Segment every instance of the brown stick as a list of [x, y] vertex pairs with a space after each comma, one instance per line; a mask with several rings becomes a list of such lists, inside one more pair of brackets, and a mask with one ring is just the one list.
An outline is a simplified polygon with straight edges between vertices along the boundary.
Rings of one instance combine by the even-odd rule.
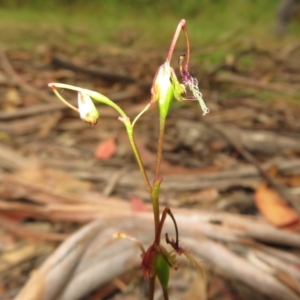
[[293, 300], [299, 299], [299, 295], [271, 275], [257, 268], [242, 258], [231, 252], [226, 247], [208, 239], [201, 240], [185, 239], [185, 243], [194, 249], [201, 256], [215, 265], [231, 277], [238, 278], [248, 285], [273, 299], [288, 300], [295, 299]]
[[106, 69], [102, 69], [98, 67], [87, 66], [83, 66], [75, 63], [69, 60], [63, 56], [59, 54], [54, 54], [52, 58], [52, 64], [53, 64], [57, 66], [75, 71], [83, 72], [92, 75], [100, 77], [107, 80], [123, 82], [124, 83], [137, 83], [140, 87], [150, 88], [151, 84], [151, 82], [144, 82], [134, 78], [128, 75], [123, 75], [107, 71]]
[[22, 225], [18, 223], [14, 222], [11, 221], [5, 218], [0, 216], [0, 221], [1, 227], [15, 235], [22, 238], [29, 239], [48, 241], [61, 241], [65, 240], [68, 236], [67, 234], [53, 233], [49, 232], [39, 232], [35, 231], [22, 227]]
[[300, 208], [299, 205], [298, 200], [294, 196], [290, 194], [284, 185], [283, 185], [274, 178], [269, 175], [261, 166], [260, 162], [248, 151], [244, 148], [242, 144], [234, 137], [230, 136], [221, 126], [213, 125], [208, 125], [210, 126], [215, 130], [216, 130], [222, 134], [240, 154], [249, 162], [254, 165], [261, 175], [267, 182], [269, 184], [278, 192], [283, 199], [291, 205], [295, 206], [296, 208]]
[[[126, 232], [131, 231], [144, 243], [150, 244], [152, 238], [151, 231], [152, 218], [150, 214], [145, 218], [141, 215], [136, 218], [132, 216], [113, 218], [109, 216], [89, 224], [82, 228], [60, 246], [58, 250], [38, 269], [15, 300], [25, 300], [30, 295], [30, 299], [65, 300], [81, 299], [97, 287], [106, 283], [116, 276], [140, 264], [139, 256], [135, 245], [124, 241], [117, 241], [112, 239], [112, 234], [120, 228]], [[252, 265], [245, 259], [229, 250], [223, 245], [202, 236], [199, 230], [201, 226], [196, 218], [188, 217], [189, 221], [193, 220], [194, 225], [185, 226], [182, 241], [189, 247], [190, 251], [203, 258], [226, 275], [239, 280], [273, 299], [288, 300], [296, 300], [300, 297], [290, 288], [269, 273]], [[171, 230], [170, 222], [166, 222], [166, 230]], [[57, 280], [64, 282], [63, 286], [58, 284]], [[61, 287], [63, 291], [57, 296]]]
[[[54, 103], [41, 104], [37, 104], [33, 106], [19, 108], [13, 111], [0, 111], [0, 120], [7, 120], [43, 114], [48, 113], [59, 110], [67, 109], [68, 107], [57, 99], [53, 97], [52, 102]], [[116, 92], [108, 94], [109, 98], [115, 100], [113, 101], [118, 101], [127, 99], [131, 98], [135, 98], [141, 95], [141, 91], [138, 90], [134, 91]], [[113, 117], [117, 115], [111, 108], [107, 107], [101, 107], [101, 116]], [[134, 115], [140, 111], [146, 104], [141, 104], [136, 106], [130, 111], [130, 115]], [[76, 102], [70, 101], [71, 105], [77, 105]]]
[[278, 92], [285, 94], [292, 95], [292, 96], [297, 94], [297, 90], [293, 90], [293, 88], [286, 86], [281, 86], [274, 84], [264, 83], [256, 80], [252, 78], [248, 78], [240, 75], [236, 75], [229, 73], [225, 73], [227, 74], [217, 74], [212, 80], [216, 82], [233, 83], [240, 85], [250, 86], [249, 87]]

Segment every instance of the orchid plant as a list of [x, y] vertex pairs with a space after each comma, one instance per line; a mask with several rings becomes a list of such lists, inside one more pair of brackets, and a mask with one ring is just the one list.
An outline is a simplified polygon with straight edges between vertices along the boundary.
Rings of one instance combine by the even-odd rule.
[[[125, 126], [132, 149], [136, 159], [147, 190], [152, 199], [152, 203], [154, 219], [154, 242], [145, 250], [142, 244], [134, 237], [124, 233], [119, 232], [115, 234], [115, 238], [126, 238], [132, 240], [138, 245], [142, 252], [142, 264], [143, 276], [145, 280], [149, 280], [149, 300], [153, 300], [155, 287], [155, 279], [158, 278], [163, 291], [164, 299], [169, 299], [168, 291], [169, 273], [170, 268], [178, 269], [178, 264], [175, 257], [178, 255], [184, 255], [197, 269], [202, 270], [200, 265], [191, 255], [188, 251], [179, 244], [179, 232], [175, 217], [168, 206], [160, 213], [159, 203], [160, 187], [163, 179], [160, 170], [162, 158], [163, 145], [166, 119], [169, 111], [171, 102], [175, 99], [178, 101], [188, 100], [185, 96], [188, 88], [192, 95], [192, 100], [198, 100], [204, 115], [210, 111], [206, 106], [198, 87], [198, 83], [197, 79], [191, 76], [189, 72], [190, 48], [188, 35], [185, 20], [181, 20], [178, 25], [172, 40], [166, 60], [158, 69], [154, 78], [151, 90], [151, 100], [132, 122], [124, 111], [118, 105], [108, 98], [100, 93], [83, 88], [60, 83], [49, 83], [49, 86], [60, 100], [75, 111], [79, 113], [80, 118], [91, 125], [95, 125], [99, 118], [99, 113], [95, 106], [93, 101], [97, 101], [101, 103], [113, 107], [119, 114], [119, 119]], [[154, 104], [158, 105], [159, 123], [159, 133], [154, 180], [150, 181], [138, 149], [135, 142], [134, 135], [134, 127], [140, 117]], [[181, 83], [178, 79], [174, 70], [171, 66], [172, 55], [181, 30], [184, 32], [186, 43], [186, 54], [181, 54], [178, 63], [179, 71], [181, 78]], [[174, 225], [176, 235], [175, 239], [171, 238], [166, 234], [165, 239], [166, 243], [172, 248], [170, 252], [161, 244], [162, 236], [162, 230], [167, 216], [170, 217]], [[78, 92], [78, 108], [73, 106], [61, 96], [58, 89], [68, 89]]]

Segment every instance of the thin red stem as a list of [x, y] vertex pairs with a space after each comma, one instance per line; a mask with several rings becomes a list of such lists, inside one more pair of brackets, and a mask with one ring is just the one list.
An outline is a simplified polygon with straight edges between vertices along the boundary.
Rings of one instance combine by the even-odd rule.
[[179, 36], [180, 32], [183, 27], [185, 27], [186, 22], [183, 18], [179, 23], [176, 30], [171, 43], [167, 57], [166, 62], [170, 63], [171, 61], [175, 46]]
[[148, 298], [149, 300], [153, 300], [154, 298], [155, 284], [155, 280], [156, 276], [152, 276], [154, 277], [150, 277], [149, 280], [149, 293]]
[[182, 29], [184, 32], [186, 40], [186, 46], [187, 50], [186, 55], [186, 62], [184, 66], [184, 70], [187, 71], [188, 71], [189, 64], [190, 58], [190, 46], [188, 34], [186, 26], [186, 25], [185, 23], [182, 27]]
[[167, 288], [162, 288], [163, 290], [163, 294], [164, 300], [169, 300], [169, 297]]
[[177, 223], [174, 216], [171, 211], [171, 209], [168, 209], [167, 213], [168, 213], [172, 220], [174, 224], [175, 231], [176, 237], [175, 241], [177, 248], [179, 245], [179, 235]]
[[162, 230], [167, 214], [170, 209], [169, 207], [165, 207], [162, 213], [161, 219], [159, 223], [158, 229], [155, 236], [155, 244], [158, 245], [159, 245], [160, 241], [161, 234]]

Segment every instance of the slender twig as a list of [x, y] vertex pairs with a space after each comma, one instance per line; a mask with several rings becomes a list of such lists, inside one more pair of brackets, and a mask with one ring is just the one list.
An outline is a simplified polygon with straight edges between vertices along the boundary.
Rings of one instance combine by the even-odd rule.
[[206, 125], [219, 132], [246, 160], [255, 166], [260, 174], [281, 196], [285, 201], [292, 205], [295, 205], [295, 201], [293, 197], [282, 184], [272, 177], [262, 168], [260, 163], [250, 152], [246, 150], [236, 137], [233, 137], [228, 134], [224, 129], [219, 126], [214, 126], [205, 122], [204, 122]]
[[120, 179], [123, 176], [127, 173], [128, 173], [129, 169], [128, 167], [125, 167], [121, 169], [114, 174], [111, 179], [107, 184], [103, 191], [103, 195], [107, 197], [111, 195]]
[[48, 94], [35, 88], [30, 84], [23, 80], [22, 77], [17, 74], [13, 68], [5, 52], [5, 51], [0, 49], [0, 63], [3, 68], [3, 69], [7, 75], [8, 75], [11, 82], [11, 84], [19, 86], [21, 89], [28, 93], [32, 94], [45, 101], [46, 102], [53, 102], [54, 97], [49, 96]]

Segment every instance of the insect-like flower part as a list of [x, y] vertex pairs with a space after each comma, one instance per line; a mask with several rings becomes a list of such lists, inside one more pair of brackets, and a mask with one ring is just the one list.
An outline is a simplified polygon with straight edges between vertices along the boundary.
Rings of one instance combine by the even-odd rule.
[[210, 112], [209, 111], [202, 97], [202, 94], [199, 89], [198, 84], [198, 80], [190, 75], [187, 69], [188, 68], [183, 67], [182, 64], [185, 57], [185, 54], [181, 54], [178, 63], [179, 67], [181, 76], [182, 78], [182, 82], [184, 86], [189, 88], [193, 95], [196, 100], [198, 100], [203, 112], [203, 115], [205, 115]]
[[171, 237], [171, 240], [166, 232], [166, 243], [170, 245], [172, 245], [171, 246], [176, 254], [180, 256], [180, 255], [184, 255], [189, 262], [199, 271], [204, 275], [203, 269], [202, 268], [199, 262], [190, 254], [188, 250], [179, 245], [179, 242], [177, 238], [176, 241], [173, 239]]

